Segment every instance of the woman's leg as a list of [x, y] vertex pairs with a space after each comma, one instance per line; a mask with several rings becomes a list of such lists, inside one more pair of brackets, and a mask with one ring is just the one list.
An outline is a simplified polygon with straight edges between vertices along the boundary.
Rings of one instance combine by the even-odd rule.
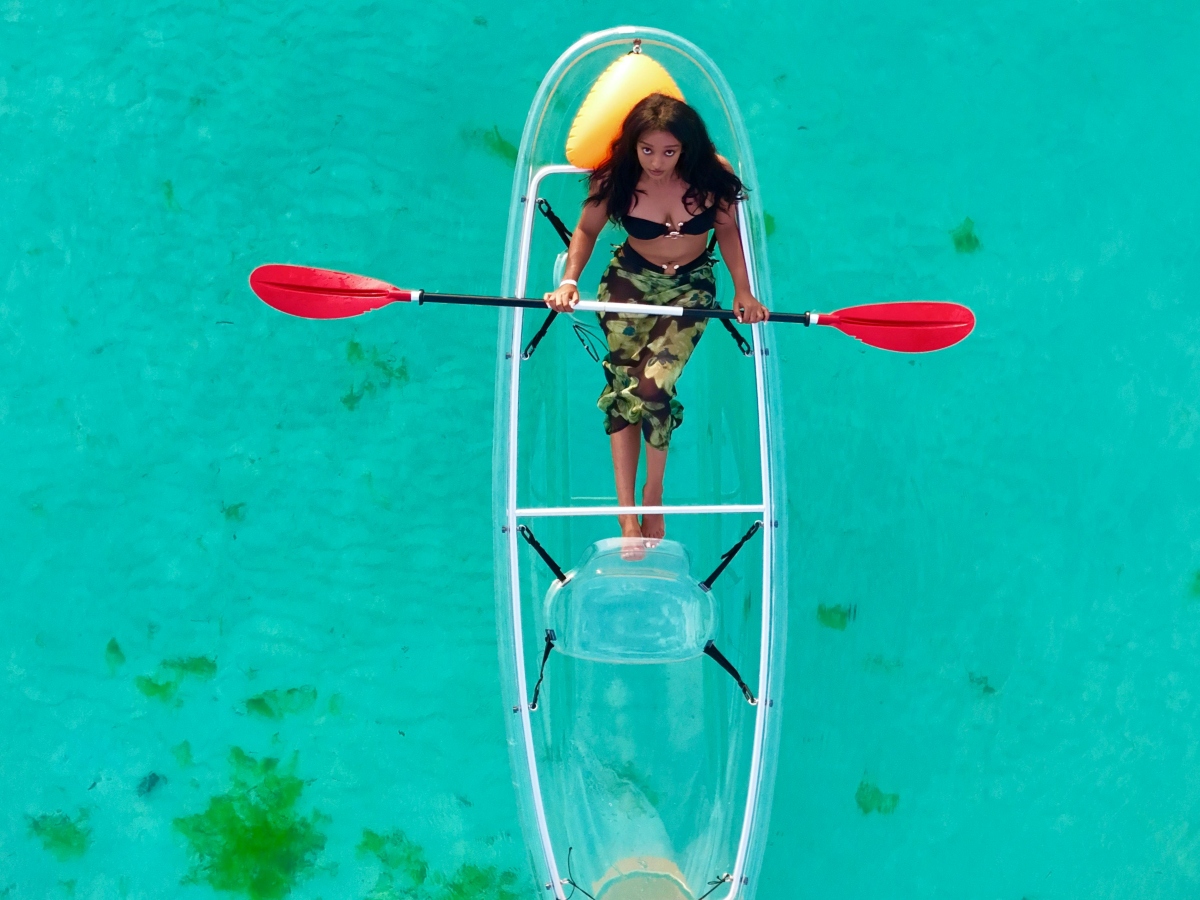
[[[663, 480], [667, 455], [667, 450], [660, 450], [647, 443], [646, 449], [647, 461], [647, 475], [642, 494], [642, 505], [662, 505], [663, 497]], [[646, 514], [642, 516], [641, 533], [643, 537], [651, 539], [662, 539], [665, 535], [665, 526], [664, 517], [660, 514]]]
[[[610, 434], [610, 439], [617, 493], [618, 504], [622, 506], [636, 506], [635, 493], [635, 482], [640, 452], [641, 436], [639, 428], [635, 426], [628, 426]], [[637, 515], [620, 515], [619, 519], [622, 537], [642, 537], [642, 534]]]
[[[620, 505], [635, 505], [634, 492], [641, 440], [644, 433], [647, 445], [647, 478], [642, 495], [643, 505], [661, 505], [667, 449], [673, 429], [682, 421], [682, 406], [675, 398], [675, 384], [705, 329], [706, 321], [679, 323], [671, 317], [624, 316], [607, 312], [599, 318], [610, 350], [605, 362], [607, 385], [597, 404], [606, 414]], [[715, 285], [709, 265], [693, 271], [684, 284], [668, 279], [624, 270], [615, 256], [601, 281], [597, 299], [690, 307], [712, 307]], [[636, 516], [620, 516], [623, 537], [663, 538], [666, 531], [662, 515], [644, 516], [639, 526]]]
[[[632, 505], [641, 439], [645, 435], [647, 458], [647, 473], [642, 495], [642, 505], [661, 505], [663, 501], [663, 480], [669, 442], [674, 429], [682, 420], [682, 406], [675, 398], [675, 384], [704, 330], [705, 322], [689, 323], [681, 328], [678, 323], [662, 317], [652, 320], [648, 317], [648, 333], [631, 336], [642, 341], [636, 353], [626, 355], [611, 349], [607, 366], [609, 385], [599, 404], [607, 412], [619, 501], [623, 505]], [[621, 517], [623, 537], [665, 538], [665, 522], [660, 514], [642, 516], [640, 530], [634, 531], [636, 517]], [[609, 328], [610, 337], [622, 324], [614, 317], [615, 326]], [[610, 431], [614, 424], [621, 426], [619, 431]], [[640, 323], [638, 331], [646, 330], [646, 324]], [[610, 346], [619, 341], [610, 338]]]

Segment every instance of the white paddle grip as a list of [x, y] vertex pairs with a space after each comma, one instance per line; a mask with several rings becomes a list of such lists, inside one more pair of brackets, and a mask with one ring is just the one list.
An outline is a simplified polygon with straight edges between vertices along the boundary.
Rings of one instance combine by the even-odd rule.
[[572, 307], [576, 311], [611, 312], [638, 315], [682, 316], [685, 308], [670, 306], [658, 306], [623, 302], [579, 301]]

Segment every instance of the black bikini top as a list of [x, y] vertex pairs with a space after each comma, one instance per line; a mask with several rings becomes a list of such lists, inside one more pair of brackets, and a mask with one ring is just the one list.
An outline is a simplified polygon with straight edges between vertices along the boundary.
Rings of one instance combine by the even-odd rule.
[[628, 235], [638, 240], [650, 240], [664, 236], [691, 235], [702, 235], [714, 227], [717, 209], [715, 204], [685, 222], [679, 223], [673, 228], [666, 224], [629, 215], [621, 216], [621, 222]]

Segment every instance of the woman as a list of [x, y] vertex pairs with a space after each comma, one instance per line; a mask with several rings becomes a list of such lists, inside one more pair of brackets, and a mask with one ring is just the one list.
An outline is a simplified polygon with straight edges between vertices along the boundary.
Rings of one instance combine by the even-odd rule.
[[[736, 204], [743, 195], [743, 185], [716, 150], [699, 115], [685, 103], [658, 93], [639, 102], [627, 117], [607, 159], [589, 177], [589, 194], [570, 243], [564, 276], [557, 289], [544, 295], [548, 306], [563, 314], [579, 299], [577, 284], [607, 219], [623, 226], [629, 239], [618, 248], [601, 279], [597, 296], [600, 301], [715, 308], [713, 260], [706, 250], [708, 232], [713, 229], [735, 288], [733, 309], [739, 322], [764, 322], [770, 314], [751, 293], [736, 217]], [[604, 363], [607, 383], [598, 402], [610, 438], [619, 505], [633, 506], [642, 434], [647, 446], [647, 473], [641, 504], [661, 505], [666, 456], [673, 429], [682, 422], [683, 407], [675, 398], [676, 382], [705, 329], [708, 320], [607, 313], [600, 317], [610, 351]], [[666, 534], [662, 515], [620, 515], [622, 537], [660, 539]]]

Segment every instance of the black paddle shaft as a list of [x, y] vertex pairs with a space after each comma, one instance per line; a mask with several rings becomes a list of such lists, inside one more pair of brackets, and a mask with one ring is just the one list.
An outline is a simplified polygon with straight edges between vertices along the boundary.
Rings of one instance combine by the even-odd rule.
[[[470, 295], [442, 294], [421, 292], [418, 303], [440, 303], [464, 305], [543, 309], [548, 307], [543, 300]], [[696, 319], [715, 319], [736, 320], [736, 315], [732, 310], [718, 309], [683, 308], [681, 317]], [[811, 324], [810, 313], [773, 313], [770, 317], [770, 322], [802, 324], [806, 326]]]

